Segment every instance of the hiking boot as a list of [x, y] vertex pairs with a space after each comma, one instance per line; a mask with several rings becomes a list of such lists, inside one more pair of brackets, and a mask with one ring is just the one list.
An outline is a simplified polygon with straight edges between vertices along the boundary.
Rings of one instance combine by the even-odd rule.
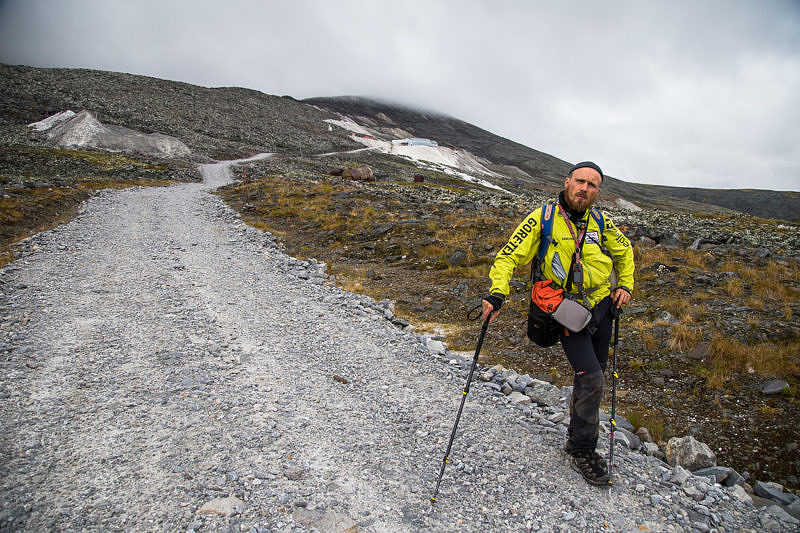
[[605, 486], [609, 484], [609, 477], [606, 462], [601, 456], [594, 451], [576, 451], [571, 455], [570, 464], [573, 469], [581, 474], [588, 483], [598, 486]]
[[[592, 451], [593, 456], [595, 461], [596, 461], [601, 465], [603, 469], [607, 470], [607, 463], [606, 459], [595, 451]], [[572, 447], [569, 441], [567, 441], [564, 446], [564, 452], [569, 456], [574, 455], [575, 451]]]
[[608, 470], [607, 463], [606, 459], [595, 451], [590, 452], [594, 455], [594, 460], [598, 462], [598, 463], [602, 468], [603, 469], [607, 471]]

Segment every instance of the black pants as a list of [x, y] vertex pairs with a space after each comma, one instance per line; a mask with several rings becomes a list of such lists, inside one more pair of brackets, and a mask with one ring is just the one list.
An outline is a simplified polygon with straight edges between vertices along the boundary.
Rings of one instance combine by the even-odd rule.
[[576, 334], [564, 329], [561, 334], [560, 339], [566, 355], [575, 373], [570, 409], [570, 424], [568, 428], [568, 438], [567, 447], [570, 452], [595, 450], [599, 434], [599, 409], [603, 394], [604, 374], [607, 364], [614, 317], [612, 313], [613, 301], [608, 297], [597, 304], [592, 311], [593, 318], [592, 322], [596, 329], [590, 335], [588, 327]]

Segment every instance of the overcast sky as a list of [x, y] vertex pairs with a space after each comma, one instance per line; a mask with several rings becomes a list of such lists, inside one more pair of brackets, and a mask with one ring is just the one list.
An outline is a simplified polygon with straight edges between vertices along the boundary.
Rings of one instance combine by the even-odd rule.
[[207, 86], [241, 86], [300, 99], [314, 96], [369, 95], [447, 114], [567, 161], [595, 160], [607, 174], [628, 181], [711, 188], [755, 188], [800, 191], [800, 0], [526, 1], [308, 0], [264, 1], [136, 0], [0, 0], [0, 63], [90, 68], [149, 75]]

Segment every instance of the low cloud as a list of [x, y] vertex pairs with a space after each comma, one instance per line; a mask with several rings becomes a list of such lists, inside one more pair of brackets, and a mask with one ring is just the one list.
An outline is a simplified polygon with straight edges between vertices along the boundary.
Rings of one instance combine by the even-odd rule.
[[800, 169], [797, 95], [800, 89], [800, 3], [731, 1], [648, 3], [635, 2], [554, 4], [542, 2], [423, 2], [415, 0], [392, 4], [353, 0], [338, 2], [158, 2], [19, 0], [0, 3], [0, 61], [41, 66], [85, 67], [138, 73], [211, 86], [236, 85], [299, 98], [348, 94], [368, 95], [439, 111], [569, 161], [593, 157], [614, 177], [632, 181], [680, 185], [800, 190]]

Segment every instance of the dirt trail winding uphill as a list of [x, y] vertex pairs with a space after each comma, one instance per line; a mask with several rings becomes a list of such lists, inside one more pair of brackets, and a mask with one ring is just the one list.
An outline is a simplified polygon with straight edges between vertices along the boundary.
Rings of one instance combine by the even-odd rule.
[[364, 298], [328, 285], [319, 265], [286, 257], [271, 237], [247, 227], [209, 191], [229, 181], [229, 164], [204, 166], [205, 183], [103, 192], [87, 202], [74, 222], [29, 239], [20, 258], [0, 272], [0, 422], [0, 530], [124, 531], [358, 531], [631, 531], [641, 526], [654, 530], [688, 531], [702, 517], [722, 528], [760, 528], [757, 513], [721, 494], [704, 513], [674, 485], [660, 481], [664, 468], [637, 454], [620, 453], [620, 481], [612, 492], [590, 487], [570, 469], [560, 452], [562, 435], [477, 385], [470, 394], [436, 508], [428, 503], [463, 385], [464, 369], [428, 352], [420, 338], [395, 327]]

